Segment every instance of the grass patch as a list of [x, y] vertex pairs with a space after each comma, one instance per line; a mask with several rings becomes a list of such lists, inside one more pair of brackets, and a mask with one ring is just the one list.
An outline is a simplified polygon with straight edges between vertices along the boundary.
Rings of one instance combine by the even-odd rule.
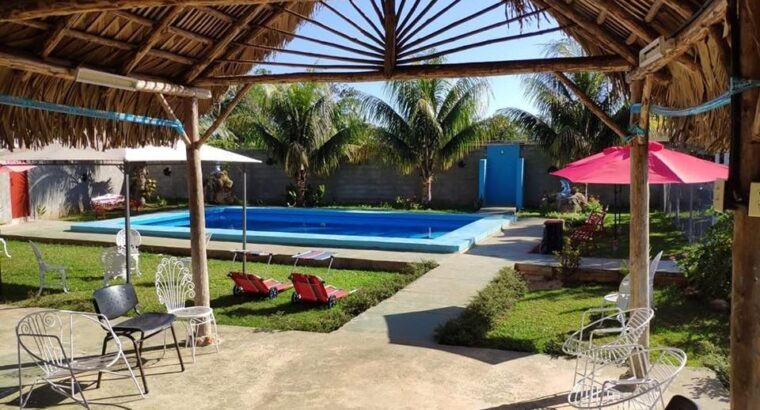
[[[665, 256], [678, 258], [687, 250], [689, 245], [684, 234], [675, 224], [672, 218], [661, 212], [651, 212], [650, 217], [650, 247], [655, 252], [663, 251]], [[585, 256], [607, 258], [628, 258], [630, 221], [630, 213], [624, 212], [620, 214], [621, 219], [619, 227], [619, 233], [615, 242], [613, 238], [614, 217], [611, 211], [605, 218], [605, 233], [595, 239], [593, 243], [589, 245]], [[566, 235], [570, 235], [575, 229], [584, 223], [588, 215], [583, 213], [562, 213], [552, 212], [545, 214], [537, 210], [524, 210], [517, 213], [517, 217], [539, 217], [564, 219], [566, 223]]]
[[[488, 329], [477, 337], [458, 344], [538, 353], [561, 354], [561, 345], [567, 336], [579, 328], [583, 312], [587, 309], [600, 306], [603, 295], [616, 289], [605, 286], [593, 285], [558, 289], [529, 291], [514, 304], [511, 296], [503, 297], [499, 313], [490, 315], [496, 319], [488, 324]], [[710, 311], [701, 301], [685, 298], [677, 288], [655, 289], [655, 301], [656, 313], [651, 328], [651, 345], [677, 347], [687, 352], [689, 366], [700, 366], [711, 365], [721, 354], [728, 352], [729, 340], [729, 321], [726, 315]], [[448, 322], [446, 326], [462, 326], [461, 317]], [[479, 303], [480, 295], [491, 293], [487, 287], [473, 302], [472, 306]]]
[[[240, 270], [240, 263], [210, 259], [209, 266], [211, 305], [220, 324], [236, 325], [273, 330], [299, 330], [321, 332], [329, 332], [337, 329], [353, 317], [397, 292], [433, 267], [435, 263], [425, 262], [417, 264], [411, 273], [398, 273], [335, 269], [328, 273], [326, 268], [301, 267], [299, 271], [319, 275], [331, 285], [349, 289], [359, 289], [356, 293], [341, 301], [333, 309], [307, 304], [291, 304], [290, 298], [291, 291], [287, 291], [272, 300], [251, 295], [236, 297], [231, 293], [233, 282], [225, 275], [231, 270]], [[38, 270], [30, 245], [26, 242], [9, 241], [8, 245], [12, 258], [3, 261], [3, 299], [8, 303], [23, 307], [40, 307], [86, 311], [93, 311], [91, 297], [94, 290], [102, 286], [103, 275], [99, 258], [103, 248], [77, 245], [38, 244], [48, 262], [66, 266], [70, 292], [64, 293], [58, 290], [45, 290], [39, 298], [35, 296], [39, 287]], [[161, 259], [161, 255], [142, 253], [140, 257], [140, 267], [143, 274], [133, 278], [143, 312], [164, 310], [157, 300], [154, 283], [156, 269]], [[291, 265], [269, 265], [251, 262], [248, 266], [251, 272], [285, 281], [292, 270]], [[57, 276], [52, 274], [47, 277], [55, 283]]]

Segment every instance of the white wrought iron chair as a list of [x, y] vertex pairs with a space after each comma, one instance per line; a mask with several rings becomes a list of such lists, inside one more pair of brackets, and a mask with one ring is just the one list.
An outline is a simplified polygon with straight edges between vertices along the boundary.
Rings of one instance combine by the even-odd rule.
[[117, 233], [116, 240], [116, 246], [125, 254], [129, 254], [131, 258], [130, 269], [130, 274], [140, 276], [141, 274], [139, 263], [140, 263], [139, 256], [139, 247], [142, 241], [140, 232], [132, 228], [129, 231], [129, 235], [130, 249], [127, 253], [126, 246], [126, 229], [122, 229]]
[[104, 286], [108, 286], [111, 279], [121, 278], [121, 279], [126, 280], [126, 258], [120, 247], [109, 247], [104, 250], [101, 255], [101, 261], [104, 274]]
[[[41, 382], [47, 383], [53, 390], [70, 398], [86, 408], [90, 405], [84, 395], [84, 388], [77, 378], [84, 373], [101, 372], [116, 374], [113, 368], [125, 366], [141, 397], [145, 397], [126, 357], [121, 343], [105, 316], [99, 314], [67, 311], [47, 310], [29, 314], [19, 321], [16, 328], [19, 374], [19, 407], [25, 408], [37, 384]], [[112, 336], [117, 350], [102, 355], [99, 342], [89, 343], [91, 335], [82, 335], [85, 326], [94, 326]], [[22, 361], [22, 351], [26, 353], [39, 368], [42, 374], [35, 379], [28, 394], [24, 396], [23, 392]]]
[[[639, 308], [623, 311], [615, 307], [590, 309], [583, 314], [580, 329], [567, 338], [562, 347], [563, 352], [576, 357], [576, 364], [574, 385], [580, 377], [586, 377], [590, 369], [600, 365], [625, 362], [633, 352], [632, 346], [636, 346], [654, 315], [654, 311], [650, 308]], [[589, 317], [602, 314], [601, 318], [589, 322]]]
[[[604, 302], [607, 303], [615, 304], [622, 310], [626, 310], [629, 308], [631, 295], [630, 284], [630, 273], [622, 279], [618, 292], [610, 293], [604, 296]], [[660, 251], [650, 263], [649, 270], [649, 296], [650, 304], [654, 306], [653, 298], [654, 280], [660, 261], [663, 255], [663, 251]]]
[[11, 256], [8, 251], [7, 244], [7, 243], [4, 238], [0, 238], [0, 244], [2, 244], [4, 254], [7, 258], [11, 258]]
[[[180, 262], [189, 270], [190, 274], [192, 274], [192, 257], [181, 257], [183, 258], [179, 258]], [[205, 242], [207, 249], [212, 237], [212, 233], [206, 232], [205, 235]]]
[[50, 288], [47, 284], [46, 276], [48, 272], [57, 272], [61, 278], [62, 289], [66, 294], [68, 290], [66, 275], [66, 268], [63, 266], [50, 264], [45, 261], [39, 248], [33, 241], [29, 241], [35, 256], [39, 269], [40, 283], [40, 287], [36, 296], [40, 296], [44, 288]]
[[[599, 364], [594, 364], [593, 368], [582, 378], [576, 382], [568, 395], [568, 403], [572, 406], [579, 409], [597, 409], [608, 408], [638, 410], [665, 409], [664, 395], [667, 389], [679, 372], [684, 368], [687, 358], [686, 354], [681, 350], [673, 348], [663, 348], [645, 349], [639, 345], [633, 345], [629, 347], [632, 352], [627, 361], [631, 363], [629, 369], [624, 366], [626, 362], [614, 362]], [[615, 376], [628, 371], [632, 372], [632, 376], [620, 378]], [[598, 347], [600, 351], [617, 349], [618, 347]]]
[[159, 302], [165, 306], [168, 313], [175, 315], [177, 319], [187, 323], [187, 331], [186, 348], [188, 343], [192, 346], [193, 362], [195, 362], [195, 335], [198, 328], [203, 325], [213, 325], [213, 334], [217, 352], [219, 352], [219, 340], [216, 322], [212, 307], [196, 306], [186, 307], [186, 300], [194, 298], [195, 292], [192, 277], [185, 265], [177, 257], [163, 258], [157, 269], [155, 284]]

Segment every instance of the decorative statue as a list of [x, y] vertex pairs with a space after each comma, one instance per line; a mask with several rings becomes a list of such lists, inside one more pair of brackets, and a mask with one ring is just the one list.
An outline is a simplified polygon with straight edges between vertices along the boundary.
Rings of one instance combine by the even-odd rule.
[[210, 176], [205, 183], [204, 192], [207, 199], [210, 203], [219, 204], [231, 204], [236, 202], [237, 200], [232, 190], [233, 184], [234, 184], [227, 171], [217, 168]]

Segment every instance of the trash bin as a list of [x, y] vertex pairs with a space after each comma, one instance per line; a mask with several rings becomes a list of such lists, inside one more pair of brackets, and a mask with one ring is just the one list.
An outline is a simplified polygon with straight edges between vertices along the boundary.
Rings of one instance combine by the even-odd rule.
[[540, 248], [540, 252], [543, 254], [551, 254], [556, 251], [561, 251], [563, 247], [564, 220], [560, 219], [549, 219], [544, 222], [544, 229], [543, 236]]

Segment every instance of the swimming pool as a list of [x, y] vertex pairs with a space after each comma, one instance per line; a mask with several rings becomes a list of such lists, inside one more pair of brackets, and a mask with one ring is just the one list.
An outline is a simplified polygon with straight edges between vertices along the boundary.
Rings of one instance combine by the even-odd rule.
[[[456, 214], [423, 212], [333, 210], [263, 207], [247, 209], [247, 238], [248, 242], [309, 246], [329, 246], [355, 248], [446, 253], [462, 252], [506, 226], [513, 218], [509, 216], [498, 215]], [[186, 210], [138, 216], [131, 219], [131, 226], [143, 235], [179, 238], [189, 238], [189, 214]], [[206, 209], [206, 227], [215, 240], [241, 242], [242, 238], [242, 207], [214, 207]], [[123, 228], [123, 218], [103, 221], [73, 224], [71, 230], [78, 232], [114, 233]]]

